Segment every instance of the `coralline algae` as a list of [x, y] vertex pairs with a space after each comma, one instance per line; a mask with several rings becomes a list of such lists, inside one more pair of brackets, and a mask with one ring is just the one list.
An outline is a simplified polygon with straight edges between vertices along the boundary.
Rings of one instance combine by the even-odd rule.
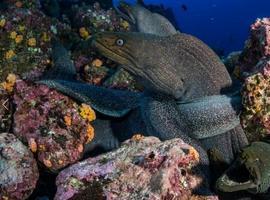
[[70, 99], [54, 90], [49, 89], [47, 86], [41, 85], [36, 86], [32, 84], [28, 84], [21, 80], [17, 80], [15, 88], [14, 102], [16, 105], [16, 110], [14, 114], [14, 125], [13, 130], [15, 135], [19, 137], [23, 142], [27, 143], [32, 151], [38, 155], [38, 160], [51, 170], [57, 170], [77, 161], [81, 158], [84, 149], [84, 145], [92, 140], [94, 136], [94, 130], [90, 123], [91, 120], [95, 119], [95, 116], [92, 110], [87, 110], [86, 106], [80, 106]]
[[257, 19], [255, 23], [251, 25], [251, 35], [240, 58], [239, 62], [240, 70], [245, 80], [242, 93], [243, 99], [244, 110], [241, 116], [242, 124], [246, 131], [250, 141], [258, 140], [266, 135], [270, 135], [270, 116], [269, 112], [270, 104], [270, 47], [270, 18], [264, 18], [262, 19]]
[[15, 135], [7, 133], [1, 133], [0, 136], [0, 200], [23, 200], [29, 197], [35, 188], [39, 175], [37, 164], [35, 160], [31, 151], [15, 137]]
[[5, 90], [0, 87], [0, 132], [4, 132], [8, 131], [11, 127], [12, 110], [12, 106], [11, 102], [12, 102], [9, 95], [6, 90]]
[[237, 67], [240, 72], [241, 77], [246, 77], [251, 74], [254, 73], [258, 72], [257, 64], [259, 63], [261, 59], [266, 59], [270, 58], [270, 19], [268, 18], [263, 18], [261, 19], [257, 19], [255, 23], [251, 25], [250, 32], [250, 36], [248, 40], [246, 41], [244, 49], [241, 55], [239, 60], [238, 67]]
[[196, 166], [199, 161], [199, 156], [197, 151], [192, 147], [186, 144], [180, 139], [175, 139], [163, 142], [154, 137], [144, 137], [136, 135], [131, 139], [124, 142], [119, 149], [99, 156], [94, 158], [90, 158], [81, 162], [75, 164], [60, 172], [56, 180], [57, 190], [55, 200], [80, 199], [106, 199], [110, 200], [142, 199], [156, 200], [161, 199], [176, 199], [180, 200], [189, 199], [219, 199], [215, 196], [203, 196], [195, 195], [191, 192], [199, 186], [210, 193], [208, 185], [204, 184], [202, 172]]

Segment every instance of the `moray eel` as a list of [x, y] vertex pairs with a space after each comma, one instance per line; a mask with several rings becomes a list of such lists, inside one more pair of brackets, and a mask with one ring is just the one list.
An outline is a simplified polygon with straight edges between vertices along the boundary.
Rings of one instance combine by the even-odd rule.
[[131, 24], [136, 27], [136, 31], [140, 32], [145, 33], [153, 34], [161, 36], [167, 36], [172, 35], [177, 33], [177, 31], [173, 25], [163, 16], [157, 13], [154, 13], [145, 8], [141, 5], [138, 3], [134, 5], [131, 5], [122, 1], [121, 0], [118, 7], [115, 7], [116, 11], [125, 19]]
[[[247, 143], [244, 133], [238, 124], [237, 108], [233, 102], [239, 102], [226, 96], [216, 97], [208, 97], [204, 100], [197, 99], [212, 95], [220, 95], [222, 89], [231, 85], [231, 80], [224, 66], [210, 48], [194, 37], [184, 34], [177, 34], [172, 36], [164, 37], [140, 33], [100, 33], [93, 37], [93, 45], [104, 55], [121, 64], [139, 80], [147, 88], [143, 94], [127, 92], [121, 92], [83, 84], [74, 80], [74, 67], [68, 59], [68, 54], [56, 46], [54, 54], [56, 66], [57, 71], [51, 73], [40, 82], [58, 90], [80, 101], [88, 103], [101, 113], [114, 117], [125, 117], [132, 127], [142, 127], [143, 133], [156, 136], [164, 140], [179, 137], [199, 150], [204, 164], [208, 165], [208, 158], [205, 150], [217, 146], [229, 163], [233, 159], [236, 152]], [[130, 120], [132, 116], [136, 116], [136, 120]], [[142, 131], [134, 128], [133, 130]]]
[[[208, 131], [195, 135], [186, 132], [187, 128], [184, 115], [181, 112], [179, 102], [191, 101], [194, 99], [214, 95], [219, 95], [227, 91], [232, 85], [231, 79], [225, 67], [216, 54], [206, 45], [201, 41], [190, 35], [179, 33], [167, 37], [163, 37], [151, 34], [139, 33], [112, 33], [107, 32], [96, 34], [93, 39], [93, 44], [101, 54], [121, 64], [124, 68], [135, 76], [144, 86], [146, 90], [140, 104], [142, 111], [143, 118], [146, 124], [149, 133], [154, 133], [162, 139], [167, 139], [177, 137], [185, 138], [185, 136], [192, 137], [200, 140], [200, 142], [205, 149], [210, 149], [215, 146], [225, 156], [225, 160], [230, 163], [241, 148], [247, 145], [247, 140], [237, 118], [234, 125], [230, 131], [222, 129], [214, 131]], [[214, 113], [223, 112], [220, 109], [202, 114], [210, 119], [214, 117]], [[187, 124], [190, 126], [204, 126], [200, 124]], [[210, 127], [209, 130], [212, 130], [209, 122]]]
[[[112, 117], [108, 119], [98, 119], [94, 121], [95, 139], [84, 148], [90, 151], [98, 147], [108, 150], [118, 147], [119, 143], [131, 137], [135, 133], [141, 133], [158, 137], [163, 140], [179, 137], [185, 142], [193, 146], [200, 154], [200, 166], [206, 177], [204, 181], [209, 185], [210, 177], [208, 156], [206, 150], [217, 146], [229, 163], [235, 155], [229, 151], [238, 151], [238, 147], [246, 144], [245, 138], [242, 134], [241, 129], [237, 132], [239, 120], [238, 115], [241, 109], [240, 96], [231, 96], [221, 95], [220, 90], [231, 83], [224, 67], [214, 56], [212, 52], [207, 52], [208, 48], [201, 43], [194, 47], [197, 40], [190, 36], [184, 35], [188, 40], [179, 35], [172, 37], [162, 37], [139, 33], [103, 33], [94, 36], [93, 45], [104, 55], [118, 62], [142, 82], [145, 87], [145, 92], [138, 93], [108, 89], [87, 84], [75, 80], [76, 75], [74, 66], [70, 59], [68, 52], [60, 43], [54, 41], [52, 56], [54, 66], [38, 83], [47, 85], [81, 102], [87, 103], [100, 113]], [[174, 49], [170, 46], [171, 42], [176, 44]], [[234, 128], [235, 132], [227, 131]], [[210, 69], [203, 69], [206, 65]], [[179, 39], [179, 47], [176, 46]]]
[[259, 193], [263, 193], [267, 192], [270, 186], [270, 146], [269, 142], [261, 141], [259, 142], [254, 142], [250, 145], [242, 149], [239, 155], [232, 165], [225, 172], [216, 182], [216, 188], [221, 191], [226, 192], [231, 192], [242, 191], [244, 190], [254, 194]]

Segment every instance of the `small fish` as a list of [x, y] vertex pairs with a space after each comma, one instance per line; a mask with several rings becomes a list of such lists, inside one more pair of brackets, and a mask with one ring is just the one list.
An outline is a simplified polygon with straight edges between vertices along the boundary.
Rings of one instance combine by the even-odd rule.
[[182, 4], [181, 7], [182, 11], [187, 11], [188, 9], [188, 7], [184, 4]]

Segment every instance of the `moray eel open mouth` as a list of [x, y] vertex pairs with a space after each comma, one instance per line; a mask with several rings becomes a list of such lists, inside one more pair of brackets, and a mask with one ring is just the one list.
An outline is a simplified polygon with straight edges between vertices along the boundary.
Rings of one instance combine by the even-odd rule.
[[263, 193], [267, 191], [270, 185], [270, 144], [263, 142], [254, 142], [249, 146], [244, 148], [236, 160], [222, 176], [217, 180], [216, 185], [217, 189], [223, 192], [232, 192], [241, 191], [245, 190], [251, 193]]

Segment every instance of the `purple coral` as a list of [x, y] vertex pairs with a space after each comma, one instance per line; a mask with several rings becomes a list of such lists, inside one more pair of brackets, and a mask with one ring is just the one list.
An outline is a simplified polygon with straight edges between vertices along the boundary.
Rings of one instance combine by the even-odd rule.
[[5, 133], [1, 133], [0, 136], [0, 195], [0, 199], [24, 200], [24, 199], [28, 198], [35, 188], [39, 175], [36, 161], [34, 159], [32, 152], [25, 146], [12, 134]]
[[32, 151], [37, 153], [39, 162], [40, 161], [47, 167], [52, 170], [57, 170], [77, 161], [81, 158], [84, 145], [87, 141], [89, 136], [88, 134], [89, 122], [81, 117], [79, 111], [79, 106], [69, 98], [43, 85], [33, 85], [29, 84], [19, 79], [16, 83], [15, 89], [14, 102], [17, 106], [14, 115], [14, 134], [20, 138], [23, 142], [28, 143]]
[[209, 192], [208, 185], [202, 183], [203, 177], [201, 171], [195, 169], [198, 162], [198, 154], [192, 147], [186, 144], [180, 139], [175, 139], [163, 142], [153, 136], [139, 139], [133, 138], [124, 142], [120, 148], [112, 152], [94, 158], [90, 158], [79, 163], [75, 164], [64, 170], [58, 175], [56, 183], [58, 189], [54, 200], [81, 199], [107, 199], [111, 200], [116, 199], [171, 199], [217, 199], [217, 196], [197, 196], [192, 194], [192, 191], [200, 185]]

